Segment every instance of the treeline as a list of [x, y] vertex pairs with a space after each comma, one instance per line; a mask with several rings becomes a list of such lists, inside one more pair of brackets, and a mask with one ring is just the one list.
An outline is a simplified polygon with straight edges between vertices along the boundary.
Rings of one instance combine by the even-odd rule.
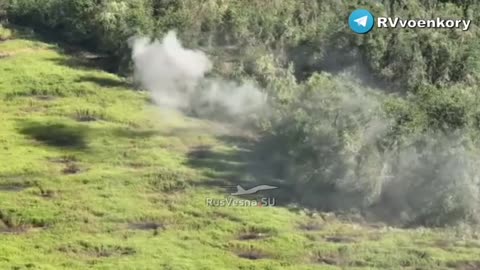
[[[475, 1], [410, 0], [406, 1], [387, 0], [381, 1], [298, 1], [292, 0], [276, 1], [248, 0], [244, 1], [224, 0], [177, 0], [79, 0], [73, 1], [51, 0], [3, 0], [11, 22], [47, 30], [64, 39], [113, 56], [118, 62], [119, 67], [127, 63], [129, 59], [128, 38], [137, 35], [159, 36], [171, 29], [177, 29], [185, 40], [192, 45], [218, 49], [224, 48], [237, 49], [234, 55], [245, 55], [241, 61], [256, 59], [266, 51], [273, 52], [287, 64], [293, 61], [297, 78], [307, 78], [313, 71], [326, 70], [340, 70], [346, 66], [360, 61], [381, 80], [385, 80], [399, 88], [413, 88], [424, 83], [442, 86], [459, 82], [475, 83], [478, 79], [478, 28], [480, 9]], [[473, 25], [469, 32], [428, 30], [416, 31], [401, 31], [379, 30], [365, 36], [352, 35], [346, 23], [349, 12], [358, 7], [369, 8], [376, 16], [389, 15], [407, 18], [429, 18], [433, 16], [472, 19]]]
[[[136, 35], [158, 37], [175, 28], [186, 45], [206, 50], [218, 63], [216, 72], [236, 78], [253, 77], [265, 88], [271, 98], [273, 115], [263, 122], [264, 140], [274, 146], [261, 149], [266, 157], [279, 157], [271, 162], [279, 178], [287, 179], [294, 191], [296, 202], [327, 210], [357, 210], [379, 216], [404, 225], [442, 225], [460, 222], [477, 223], [480, 219], [479, 139], [480, 121], [479, 95], [480, 53], [479, 33], [480, 4], [473, 0], [385, 0], [381, 1], [249, 0], [162, 0], [4, 0], [8, 21], [52, 33], [65, 40], [111, 56], [119, 71], [128, 72], [130, 53], [127, 40]], [[403, 18], [449, 18], [472, 19], [470, 31], [442, 29], [397, 30], [377, 29], [366, 35], [354, 35], [346, 24], [350, 12], [359, 7], [367, 8], [378, 16], [397, 16]]]

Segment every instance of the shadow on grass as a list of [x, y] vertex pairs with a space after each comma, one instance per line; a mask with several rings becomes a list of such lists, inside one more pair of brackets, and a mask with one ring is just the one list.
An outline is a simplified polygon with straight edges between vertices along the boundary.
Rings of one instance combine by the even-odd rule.
[[20, 133], [49, 146], [64, 148], [86, 148], [85, 135], [86, 137], [87, 128], [83, 126], [76, 126], [68, 125], [61, 123], [46, 123], [32, 122], [28, 121], [21, 124], [20, 129]]
[[[293, 212], [309, 211], [333, 212], [344, 220], [359, 223], [380, 223], [400, 227], [407, 227], [411, 228], [426, 225], [421, 219], [423, 215], [408, 222], [400, 218], [401, 208], [387, 197], [380, 198], [378, 202], [372, 205], [362, 205], [365, 200], [366, 193], [359, 188], [346, 190], [335, 180], [347, 170], [348, 163], [343, 163], [337, 152], [326, 154], [315, 161], [316, 171], [312, 170], [312, 165], [307, 163], [314, 158], [307, 156], [301, 160], [294, 160], [289, 152], [287, 140], [280, 137], [265, 137], [259, 140], [255, 140], [234, 136], [224, 136], [217, 138], [236, 149], [229, 152], [217, 152], [207, 148], [201, 149], [193, 149], [188, 156], [188, 165], [200, 169], [208, 180], [201, 181], [199, 185], [215, 189], [221, 189], [224, 195], [228, 196], [237, 190], [235, 186], [239, 185], [246, 190], [261, 185], [271, 185], [279, 188], [268, 190], [262, 190], [250, 195], [239, 196], [236, 198], [249, 199], [256, 199], [275, 198], [275, 206], [282, 206]], [[316, 172], [323, 172], [329, 170], [327, 175]], [[330, 143], [327, 139], [324, 143]]]
[[92, 76], [82, 76], [76, 81], [79, 82], [90, 82], [96, 84], [101, 87], [109, 88], [122, 87], [128, 88], [132, 86], [132, 85], [123, 80], [111, 78]]
[[125, 138], [134, 139], [146, 139], [157, 136], [162, 134], [160, 131], [152, 129], [148, 129], [140, 130], [129, 128], [119, 128], [114, 130], [114, 135]]
[[54, 58], [48, 59], [58, 65], [66, 66], [73, 69], [88, 70], [96, 69], [98, 70], [102, 70], [113, 73], [115, 70], [110, 62], [109, 58], [105, 57], [83, 57], [82, 54], [77, 54], [73, 55], [67, 54], [67, 56], [60, 58]]
[[293, 164], [288, 149], [285, 145], [287, 142], [278, 137], [264, 137], [260, 139], [251, 139], [240, 136], [221, 136], [217, 138], [235, 149], [227, 152], [219, 152], [207, 148], [191, 150], [188, 156], [188, 165], [201, 170], [207, 179], [200, 182], [199, 185], [221, 190], [226, 197], [237, 191], [237, 184], [246, 190], [262, 185], [267, 185], [277, 187], [276, 189], [262, 190], [250, 195], [235, 196], [239, 198], [256, 200], [268, 198], [274, 198], [276, 206], [284, 207], [294, 212], [306, 209], [333, 212], [350, 215], [347, 207], [358, 201], [360, 194], [341, 194], [333, 183], [329, 181], [309, 181], [299, 169], [303, 164]]
[[[205, 175], [217, 184], [230, 185], [239, 180], [238, 179], [247, 168], [247, 164], [243, 160], [241, 153], [224, 153], [216, 152], [210, 149], [206, 149], [203, 147], [196, 147], [188, 153], [188, 159], [187, 164], [188, 166], [203, 170]], [[209, 183], [209, 179], [204, 183]], [[223, 179], [225, 180], [218, 180]]]
[[229, 195], [237, 190], [237, 184], [246, 190], [261, 185], [269, 185], [277, 187], [277, 189], [262, 191], [249, 195], [239, 197], [245, 199], [275, 198], [276, 205], [289, 207], [293, 204], [300, 202], [301, 195], [296, 192], [296, 188], [293, 183], [282, 179], [287, 173], [288, 167], [282, 165], [284, 158], [280, 153], [276, 154], [271, 151], [264, 151], [266, 147], [271, 148], [270, 141], [256, 141], [238, 136], [222, 136], [218, 138], [230, 145], [235, 146], [235, 150], [224, 152], [215, 151], [206, 146], [203, 146], [192, 149], [188, 154], [187, 166], [202, 170], [206, 179], [199, 184], [212, 188], [222, 188], [225, 195]]

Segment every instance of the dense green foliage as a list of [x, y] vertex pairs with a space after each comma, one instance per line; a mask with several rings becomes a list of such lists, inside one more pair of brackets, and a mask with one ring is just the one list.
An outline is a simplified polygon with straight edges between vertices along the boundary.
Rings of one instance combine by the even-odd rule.
[[[406, 1], [303, 1], [291, 0], [275, 1], [253, 0], [243, 1], [183, 0], [179, 1], [135, 0], [100, 1], [94, 0], [69, 1], [55, 0], [9, 0], [6, 8], [11, 22], [31, 26], [54, 33], [69, 41], [111, 55], [118, 70], [124, 69], [130, 58], [127, 40], [137, 34], [158, 37], [169, 29], [176, 28], [189, 46], [201, 47], [214, 56], [218, 63], [216, 72], [233, 77], [254, 77], [271, 96], [273, 116], [263, 123], [265, 138], [277, 143], [275, 147], [268, 148], [264, 154], [271, 157], [275, 153], [282, 157], [273, 164], [286, 170], [276, 175], [289, 181], [298, 194], [298, 202], [330, 210], [344, 209], [371, 210], [376, 213], [398, 211], [394, 221], [404, 224], [444, 225], [460, 221], [477, 222], [480, 218], [478, 167], [480, 118], [479, 101], [480, 47], [479, 42], [480, 5], [475, 1], [410, 0]], [[376, 14], [413, 18], [445, 17], [472, 19], [470, 31], [448, 30], [376, 30], [365, 36], [353, 35], [347, 27], [346, 20], [351, 9], [364, 6]]]
[[[9, 0], [8, 11], [12, 21], [54, 31], [55, 35], [60, 35], [70, 41], [79, 43], [111, 54], [118, 58], [127, 57], [126, 40], [136, 34], [157, 36], [173, 28], [179, 30], [190, 44], [201, 45], [217, 50], [222, 47], [235, 48], [248, 54], [257, 56], [264, 50], [272, 50], [286, 62], [294, 62], [297, 74], [302, 78], [317, 70], [338, 70], [352, 63], [361, 61], [372, 70], [377, 78], [391, 82], [400, 87], [414, 87], [424, 83], [442, 85], [460, 82], [475, 83], [478, 71], [478, 30], [476, 26], [480, 21], [479, 4], [463, 2], [430, 0], [426, 1], [413, 0], [401, 3], [393, 0], [380, 3], [361, 1], [279, 1], [250, 0], [246, 1], [183, 0], [179, 1], [133, 0], [100, 1], [94, 0], [68, 1], [52, 0]], [[351, 34], [345, 22], [351, 10], [360, 6], [367, 7], [378, 15], [391, 15], [407, 18], [430, 18], [432, 13], [439, 17], [472, 18], [474, 24], [468, 33], [446, 30], [398, 31], [380, 30], [361, 37]]]

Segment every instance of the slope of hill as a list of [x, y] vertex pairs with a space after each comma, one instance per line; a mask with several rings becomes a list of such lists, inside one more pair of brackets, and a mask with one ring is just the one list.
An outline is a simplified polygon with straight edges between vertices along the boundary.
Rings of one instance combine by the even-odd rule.
[[60, 46], [49, 44], [27, 36], [0, 42], [0, 269], [296, 269], [388, 269], [402, 267], [417, 269], [479, 269], [480, 243], [476, 234], [464, 231], [423, 229], [403, 230], [351, 220], [329, 214], [295, 209], [287, 205], [275, 207], [215, 207], [207, 205], [207, 200], [229, 197], [228, 178], [236, 177], [246, 165], [244, 157], [248, 152], [247, 140], [220, 128], [217, 124], [162, 110], [151, 103], [147, 93], [137, 91], [124, 79], [97, 69], [90, 59], [66, 54]]

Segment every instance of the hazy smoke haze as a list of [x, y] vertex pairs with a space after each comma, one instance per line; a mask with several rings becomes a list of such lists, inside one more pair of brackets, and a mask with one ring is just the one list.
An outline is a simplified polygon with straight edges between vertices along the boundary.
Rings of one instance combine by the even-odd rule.
[[[274, 122], [272, 129], [278, 133], [270, 138], [269, 147], [258, 147], [252, 152], [260, 157], [254, 168], [244, 172], [253, 175], [258, 172], [284, 179], [285, 183], [296, 190], [292, 197], [292, 201], [328, 211], [358, 209], [395, 224], [408, 225], [412, 224], [429, 225], [451, 224], [460, 220], [480, 222], [480, 177], [480, 160], [478, 150], [472, 145], [468, 145], [467, 131], [447, 132], [443, 134], [433, 130], [403, 135], [393, 140], [389, 138], [397, 120], [384, 113], [383, 100], [371, 89], [367, 89], [355, 80], [355, 74], [341, 72], [332, 78], [324, 74], [313, 75], [308, 82], [292, 84], [293, 89], [300, 91], [299, 99], [278, 110], [282, 112], [276, 121], [275, 103], [268, 109], [265, 94], [253, 83], [239, 83], [212, 76], [213, 64], [203, 51], [184, 48], [173, 32], [168, 32], [161, 41], [152, 41], [146, 38], [136, 38], [132, 40], [132, 54], [135, 66], [135, 78], [150, 92], [156, 104], [185, 113], [208, 118], [220, 119], [242, 128], [255, 115], [262, 114]], [[283, 77], [274, 77], [274, 81], [281, 81]]]

